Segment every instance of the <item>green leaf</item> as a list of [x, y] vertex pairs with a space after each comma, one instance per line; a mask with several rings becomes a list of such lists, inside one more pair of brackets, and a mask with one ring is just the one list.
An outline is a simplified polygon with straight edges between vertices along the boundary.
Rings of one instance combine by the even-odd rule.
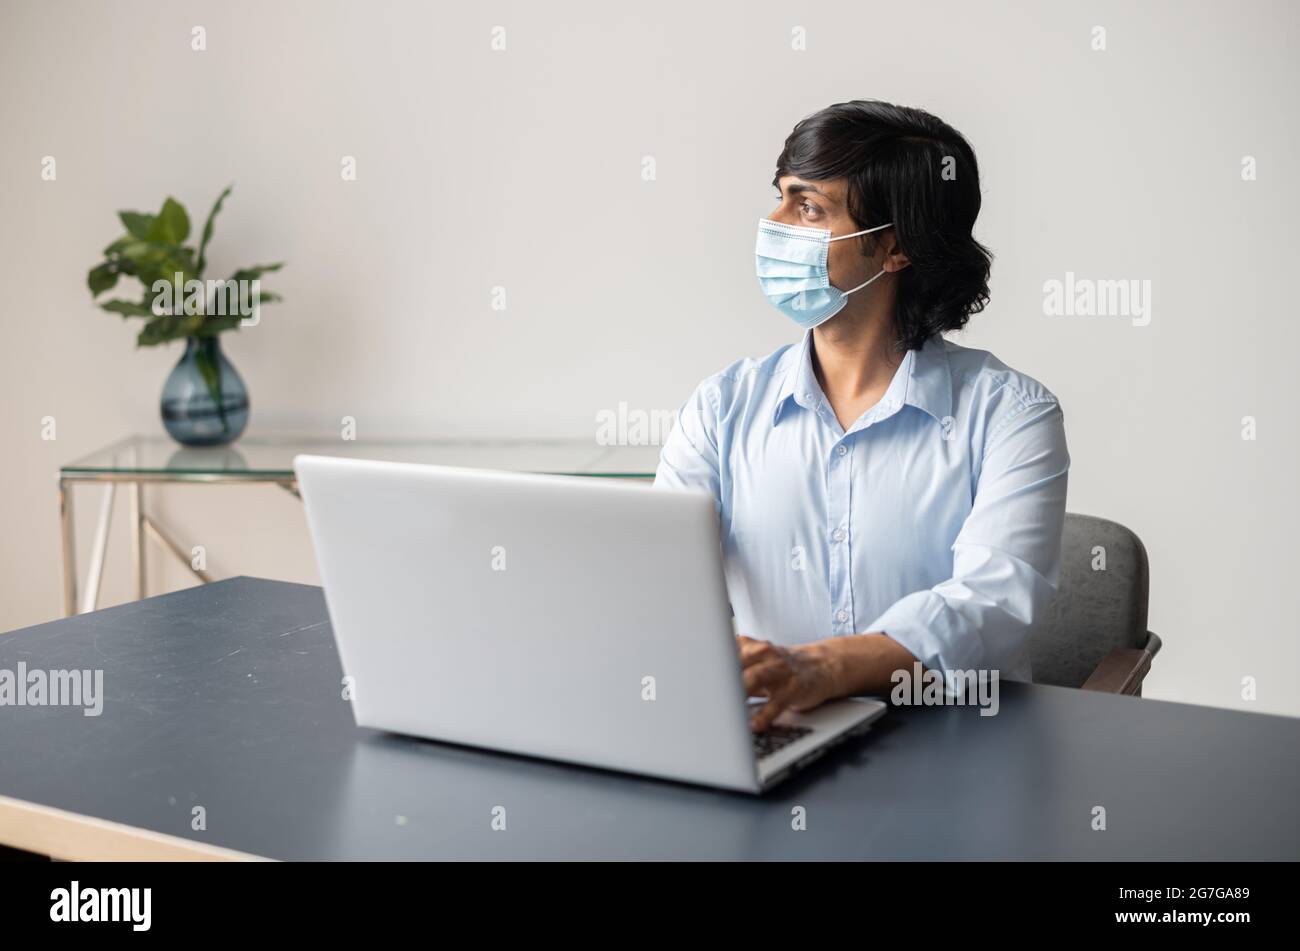
[[239, 329], [244, 318], [237, 314], [231, 315], [210, 315], [204, 321], [201, 327], [197, 329], [194, 335], [201, 337], [212, 337], [226, 331]]
[[179, 272], [183, 275], [183, 280], [189, 280], [196, 277], [193, 259], [193, 248], [170, 248], [167, 256], [160, 265], [168, 279], [173, 279], [175, 274]]
[[128, 234], [116, 240], [104, 249], [103, 253], [106, 257], [115, 255], [120, 253], [122, 249], [137, 240]]
[[93, 298], [115, 286], [118, 280], [118, 272], [112, 263], [107, 262], [97, 266], [89, 271], [87, 278], [87, 283]]
[[180, 272], [182, 283], [193, 276], [192, 249], [132, 240], [122, 245], [112, 261], [120, 273], [138, 278], [147, 288], [160, 279], [170, 283], [176, 281], [176, 274]]
[[236, 271], [229, 280], [253, 280], [261, 277], [263, 274], [276, 271], [280, 269], [284, 266], [284, 262], [277, 262], [279, 263], [264, 265], [256, 265]]
[[144, 304], [120, 299], [115, 299], [100, 304], [100, 308], [108, 312], [121, 314], [123, 317], [132, 316], [154, 317], [152, 310]]
[[117, 251], [118, 255], [138, 266], [159, 266], [178, 250], [173, 246], [143, 241], [129, 241], [121, 246]]
[[129, 211], [120, 211], [119, 217], [131, 237], [139, 239], [145, 239], [154, 221], [153, 215]]
[[112, 253], [128, 259], [135, 260], [154, 254], [160, 250], [159, 246], [147, 241], [132, 238], [128, 236], [115, 242], [106, 249], [106, 253]]
[[221, 209], [225, 199], [229, 196], [233, 188], [233, 183], [223, 190], [214, 204], [206, 220], [202, 231], [198, 254], [198, 258], [196, 270], [196, 275], [201, 278], [206, 266], [206, 248], [212, 236], [214, 228], [214, 219]]
[[152, 242], [173, 245], [179, 245], [189, 236], [190, 224], [188, 216], [183, 206], [172, 197], [167, 197], [159, 213], [150, 224], [145, 238]]
[[[179, 313], [184, 299], [183, 291], [179, 289], [168, 277], [162, 289], [155, 291], [153, 282], [145, 284], [143, 305], [149, 309], [151, 315]], [[153, 309], [157, 303], [157, 310]]]
[[151, 346], [182, 338], [186, 336], [182, 329], [182, 320], [172, 315], [154, 316], [146, 323], [137, 337], [137, 346]]

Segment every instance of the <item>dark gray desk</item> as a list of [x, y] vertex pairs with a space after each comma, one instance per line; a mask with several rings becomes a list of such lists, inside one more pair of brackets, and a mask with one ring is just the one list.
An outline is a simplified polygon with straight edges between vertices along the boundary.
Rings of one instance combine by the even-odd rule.
[[[409, 739], [354, 728], [340, 685], [342, 675], [319, 588], [239, 578], [0, 635], [0, 668], [102, 668], [107, 700], [98, 719], [68, 707], [0, 707], [0, 843], [29, 849], [45, 843], [63, 858], [162, 853], [188, 843], [279, 859], [584, 858], [857, 859], [1300, 859], [1300, 720], [1037, 686], [1002, 685], [1000, 715], [981, 719], [974, 708], [893, 709], [870, 734], [835, 752], [764, 799]], [[791, 808], [807, 809], [807, 831], [791, 831]], [[1092, 808], [1105, 806], [1108, 830], [1092, 831]], [[207, 831], [191, 830], [191, 808], [206, 809]], [[490, 828], [494, 806], [506, 806], [506, 832]]]

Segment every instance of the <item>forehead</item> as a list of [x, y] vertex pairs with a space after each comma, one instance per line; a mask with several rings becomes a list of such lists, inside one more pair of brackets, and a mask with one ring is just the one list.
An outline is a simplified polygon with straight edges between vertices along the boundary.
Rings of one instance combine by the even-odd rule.
[[807, 179], [792, 175], [784, 175], [779, 178], [778, 183], [783, 192], [793, 195], [804, 194], [817, 195], [836, 203], [843, 203], [845, 196], [846, 184], [844, 179], [817, 180]]

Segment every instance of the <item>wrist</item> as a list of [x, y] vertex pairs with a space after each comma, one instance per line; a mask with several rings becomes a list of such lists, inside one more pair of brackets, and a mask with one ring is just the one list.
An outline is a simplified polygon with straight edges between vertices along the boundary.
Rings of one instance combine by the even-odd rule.
[[826, 686], [827, 697], [837, 697], [853, 692], [852, 687], [851, 637], [838, 637], [810, 643], [801, 647], [816, 664], [822, 673], [822, 678]]
[[819, 657], [832, 691], [828, 696], [844, 696], [858, 694], [879, 694], [890, 690], [893, 672], [898, 669], [910, 670], [916, 659], [907, 649], [884, 633], [870, 632], [833, 638], [808, 645], [819, 649]]

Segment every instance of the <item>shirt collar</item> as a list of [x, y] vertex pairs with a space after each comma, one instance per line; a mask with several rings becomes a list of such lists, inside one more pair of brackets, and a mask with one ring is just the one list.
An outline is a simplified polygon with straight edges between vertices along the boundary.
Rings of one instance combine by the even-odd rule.
[[[952, 404], [952, 383], [945, 342], [941, 336], [936, 334], [927, 340], [921, 349], [908, 351], [877, 408], [883, 413], [892, 413], [905, 404], [913, 405], [941, 422], [950, 415]], [[794, 360], [785, 373], [773, 412], [773, 425], [777, 424], [790, 401], [815, 413], [824, 396], [811, 365], [812, 330], [805, 332], [803, 340]]]
[[774, 410], [773, 425], [779, 422], [783, 409], [792, 400], [801, 406], [814, 412], [823, 395], [811, 366], [810, 346], [812, 331], [806, 331], [793, 361], [787, 366]]

